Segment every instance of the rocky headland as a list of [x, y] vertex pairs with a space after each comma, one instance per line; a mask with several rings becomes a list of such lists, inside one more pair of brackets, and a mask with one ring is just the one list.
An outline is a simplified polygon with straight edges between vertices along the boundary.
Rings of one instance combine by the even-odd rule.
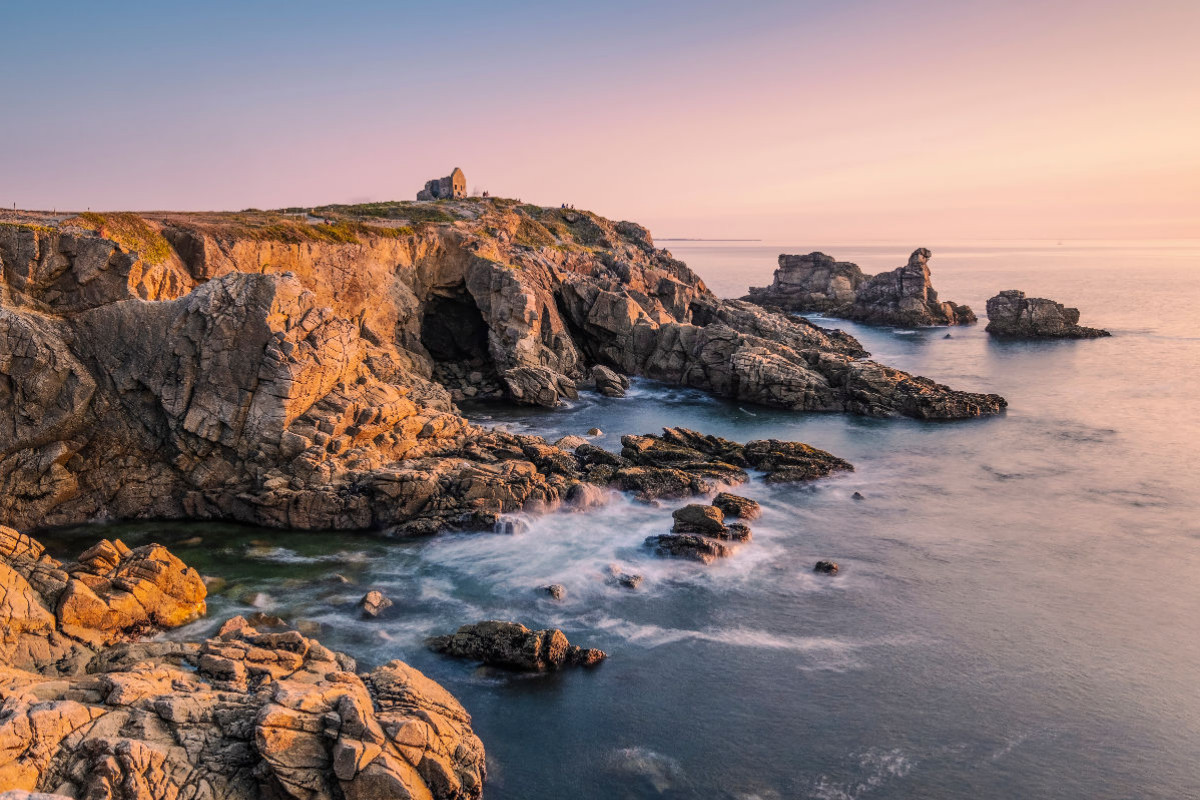
[[68, 564], [50, 557], [36, 540], [0, 526], [0, 790], [52, 793], [55, 797], [97, 800], [285, 800], [374, 800], [378, 798], [468, 800], [481, 797], [486, 772], [483, 746], [472, 730], [470, 716], [448, 692], [405, 663], [395, 660], [368, 672], [358, 672], [354, 660], [290, 629], [259, 630], [239, 616], [227, 621], [214, 636], [198, 641], [144, 641], [144, 637], [191, 621], [205, 612], [205, 587], [199, 575], [158, 544], [129, 549], [119, 541], [103, 541]]
[[[292, 529], [387, 529], [406, 534], [488, 526], [503, 512], [550, 506], [590, 495], [587, 486], [608, 486], [649, 496], [708, 489], [730, 471], [725, 466], [648, 471], [636, 455], [556, 448], [539, 438], [481, 429], [465, 420], [455, 403], [473, 396], [550, 406], [586, 387], [618, 395], [631, 374], [783, 409], [947, 420], [996, 413], [1006, 405], [1000, 396], [959, 391], [873, 362], [853, 337], [741, 301], [721, 300], [684, 264], [656, 247], [644, 227], [567, 209], [550, 209], [491, 198], [232, 214], [4, 214], [0, 232], [0, 519], [21, 529], [110, 518], [221, 519]], [[937, 306], [923, 258], [896, 272], [903, 298], [921, 296], [926, 311]]]
[[792, 312], [817, 312], [837, 317], [870, 323], [913, 327], [939, 325], [962, 325], [976, 322], [976, 316], [969, 307], [941, 300], [932, 285], [928, 262], [932, 255], [928, 249], [920, 248], [913, 252], [904, 266], [868, 277], [855, 263], [836, 261], [825, 253], [815, 252], [805, 255], [780, 255], [772, 284], [767, 287], [752, 287], [744, 300], [764, 307]]
[[991, 335], [1003, 338], [1040, 339], [1057, 338], [1080, 339], [1105, 337], [1111, 335], [1107, 330], [1079, 326], [1080, 311], [1048, 299], [1040, 298], [1027, 298], [1024, 292], [1017, 290], [1004, 290], [987, 301], [988, 324], [985, 330]]

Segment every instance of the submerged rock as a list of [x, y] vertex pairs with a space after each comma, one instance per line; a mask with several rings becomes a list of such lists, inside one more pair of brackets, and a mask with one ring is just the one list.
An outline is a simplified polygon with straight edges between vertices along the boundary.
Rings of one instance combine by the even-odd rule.
[[634, 590], [638, 589], [645, 579], [643, 575], [625, 572], [618, 566], [614, 564], [608, 567], [610, 583], [626, 588]]
[[602, 394], [609, 397], [623, 397], [630, 384], [628, 378], [602, 365], [598, 365], [592, 368], [592, 378], [597, 390]]
[[891, 271], [867, 277], [855, 263], [837, 262], [830, 256], [817, 252], [806, 255], [780, 255], [772, 286], [751, 288], [745, 300], [767, 307], [796, 312], [820, 312], [839, 317], [871, 323], [904, 326], [957, 325], [975, 323], [976, 317], [969, 307], [939, 300], [937, 292], [932, 286], [928, 261], [932, 254], [926, 248], [919, 248], [911, 254], [906, 265]]
[[733, 548], [711, 537], [698, 534], [687, 534], [669, 533], [650, 536], [644, 542], [645, 546], [652, 548], [656, 555], [663, 557], [677, 557], [698, 561], [707, 565], [712, 563], [718, 558], [728, 557], [734, 552]]
[[540, 587], [539, 591], [540, 591], [549, 596], [555, 600], [561, 600], [566, 597], [567, 591], [565, 587], [561, 584], [551, 584]]
[[603, 651], [571, 645], [560, 629], [532, 630], [518, 623], [492, 620], [463, 626], [454, 634], [429, 638], [426, 643], [432, 651], [450, 656], [514, 670], [535, 672], [559, 669], [568, 666], [592, 666], [608, 657]]
[[672, 533], [696, 533], [710, 535], [719, 534], [725, 532], [724, 517], [722, 510], [712, 505], [690, 504], [674, 511]]
[[714, 499], [712, 505], [720, 509], [726, 518], [731, 517], [752, 520], [761, 516], [761, 506], [757, 501], [726, 492], [720, 492]]
[[393, 605], [393, 601], [385, 595], [380, 590], [369, 590], [361, 599], [358, 604], [363, 617], [368, 618], [373, 618], [377, 617], [385, 610]]
[[1051, 300], [1040, 298], [1026, 298], [1024, 292], [1017, 290], [1005, 290], [987, 301], [988, 324], [986, 330], [990, 335], [1006, 338], [1067, 338], [1074, 339], [1106, 337], [1111, 335], [1107, 330], [1078, 326], [1080, 311], [1076, 308], [1070, 308]]

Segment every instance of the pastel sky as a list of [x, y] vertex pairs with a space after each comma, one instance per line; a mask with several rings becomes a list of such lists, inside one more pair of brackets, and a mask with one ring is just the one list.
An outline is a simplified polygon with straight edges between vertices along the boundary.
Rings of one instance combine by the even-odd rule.
[[1200, 236], [1200, 3], [1195, 0], [894, 1], [812, 0], [679, 3], [623, 0], [500, 2], [304, 2], [28, 2], [0, 2], [0, 204], [22, 208], [235, 209], [412, 198], [425, 180], [462, 166], [470, 188], [552, 205], [562, 202], [646, 224], [659, 236], [851, 239], [1176, 238]]

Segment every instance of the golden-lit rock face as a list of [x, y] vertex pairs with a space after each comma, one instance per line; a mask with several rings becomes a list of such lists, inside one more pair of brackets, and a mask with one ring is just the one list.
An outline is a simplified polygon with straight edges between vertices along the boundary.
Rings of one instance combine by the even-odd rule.
[[102, 541], [69, 564], [47, 557], [39, 543], [6, 527], [0, 530], [0, 788], [110, 800], [310, 798], [317, 800], [382, 797], [469, 800], [480, 797], [485, 773], [484, 751], [465, 710], [444, 688], [397, 660], [368, 673], [358, 674], [353, 660], [291, 630], [258, 630], [240, 616], [227, 621], [216, 635], [200, 642], [136, 641], [139, 637], [184, 624], [205, 611], [204, 586], [198, 575], [158, 544], [131, 549], [118, 542]]
[[481, 432], [458, 415], [454, 401], [479, 396], [550, 406], [588, 386], [619, 395], [626, 375], [641, 375], [781, 408], [940, 418], [993, 413], [1004, 406], [1001, 397], [964, 393], [869, 362], [854, 338], [744, 303], [717, 299], [688, 267], [654, 246], [645, 228], [572, 210], [540, 208], [494, 198], [315, 209], [310, 213], [86, 215], [64, 221], [26, 219], [0, 225], [0, 521], [23, 528], [105, 518], [216, 518], [291, 528], [396, 528], [405, 533], [487, 526], [501, 513], [559, 502], [581, 478], [551, 469], [524, 452], [538, 440]]
[[77, 562], [64, 564], [46, 554], [41, 545], [31, 538], [0, 525], [0, 620], [8, 620], [0, 634], [0, 656], [5, 664], [21, 669], [67, 673], [81, 670], [100, 648], [162, 629], [177, 627], [195, 620], [206, 612], [206, 590], [201, 576], [160, 545], [146, 545], [131, 550], [120, 541], [103, 540], [82, 554]]

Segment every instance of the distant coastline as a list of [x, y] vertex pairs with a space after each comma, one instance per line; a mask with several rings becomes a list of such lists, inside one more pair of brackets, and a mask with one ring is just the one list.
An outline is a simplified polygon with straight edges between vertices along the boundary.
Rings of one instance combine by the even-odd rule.
[[760, 242], [764, 240], [756, 238], [707, 238], [685, 237], [674, 237], [672, 238], [658, 238], [657, 241], [664, 242], [668, 241], [687, 242]]

